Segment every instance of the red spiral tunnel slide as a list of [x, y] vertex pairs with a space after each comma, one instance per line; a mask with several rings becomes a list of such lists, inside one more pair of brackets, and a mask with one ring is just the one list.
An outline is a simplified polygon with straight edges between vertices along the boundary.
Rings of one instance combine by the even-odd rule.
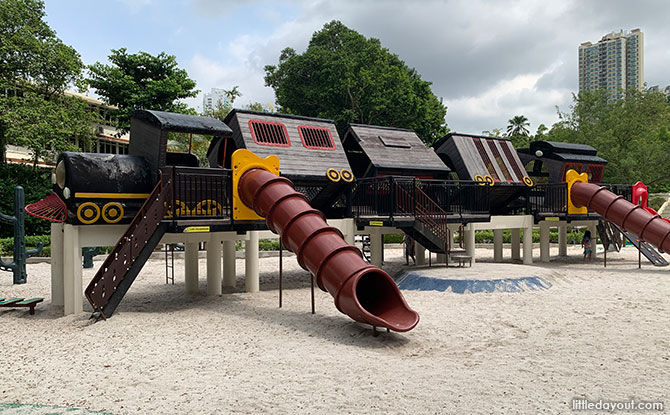
[[239, 177], [238, 192], [243, 203], [265, 219], [270, 230], [280, 235], [283, 245], [296, 254], [299, 265], [313, 274], [319, 287], [333, 295], [336, 307], [356, 321], [400, 332], [408, 331], [415, 327], [419, 320], [419, 315], [409, 307], [394, 281], [386, 272], [365, 262], [357, 248], [346, 243], [339, 230], [327, 224], [322, 213], [312, 208], [302, 193], [295, 191], [290, 180], [275, 175], [261, 168], [251, 168]]
[[635, 234], [641, 239], [650, 243], [664, 252], [670, 252], [670, 223], [666, 222], [661, 216], [652, 214], [641, 206], [632, 204], [622, 196], [614, 194], [605, 188], [591, 183], [581, 182], [575, 182], [571, 188], [571, 199], [574, 205], [578, 207], [584, 206], [591, 210], [596, 212], [608, 220]]

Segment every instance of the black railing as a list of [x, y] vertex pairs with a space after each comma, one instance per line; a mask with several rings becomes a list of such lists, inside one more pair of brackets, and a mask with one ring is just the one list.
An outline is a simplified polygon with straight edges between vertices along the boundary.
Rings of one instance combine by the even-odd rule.
[[609, 189], [613, 193], [623, 196], [624, 198], [630, 202], [632, 202], [632, 185], [626, 184], [601, 184]]
[[528, 208], [530, 214], [537, 215], [554, 215], [559, 216], [567, 214], [568, 200], [567, 183], [552, 183], [548, 184], [537, 184], [530, 189], [528, 193]]
[[174, 189], [171, 205], [167, 217], [175, 219], [222, 219], [231, 217], [231, 170], [216, 168], [169, 167], [165, 167], [162, 175], [169, 175], [173, 177]]
[[410, 177], [385, 176], [381, 177], [358, 179], [354, 187], [352, 199], [352, 212], [355, 217], [374, 217], [394, 219], [405, 217], [413, 217], [417, 215], [416, 207], [419, 198], [424, 196], [418, 196], [417, 191], [421, 192], [427, 196], [449, 216], [455, 219], [467, 215], [488, 215], [490, 211], [490, 188], [473, 182], [417, 179]]

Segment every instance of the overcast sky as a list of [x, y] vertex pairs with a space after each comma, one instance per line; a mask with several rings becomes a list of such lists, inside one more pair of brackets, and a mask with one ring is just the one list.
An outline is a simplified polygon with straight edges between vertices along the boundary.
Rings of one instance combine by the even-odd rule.
[[[550, 126], [557, 121], [556, 106], [567, 111], [578, 88], [577, 52], [579, 44], [586, 41], [596, 42], [608, 32], [641, 28], [645, 37], [645, 80], [648, 85], [670, 85], [670, 23], [670, 0], [497, 1], [461, 0], [428, 1], [362, 0], [315, 1], [281, 0], [268, 1], [192, 0], [46, 0], [47, 21], [63, 41], [77, 49], [85, 63], [106, 62], [110, 49], [126, 48], [132, 53], [143, 50], [155, 55], [162, 51], [176, 56], [179, 64], [197, 83], [198, 89], [208, 92], [212, 87], [229, 89], [237, 84], [243, 95], [235, 104], [242, 105], [251, 102], [274, 103], [273, 90], [264, 86], [264, 65], [277, 63], [280, 50], [290, 45], [300, 53], [304, 51], [312, 34], [329, 21], [336, 19], [367, 37], [373, 37], [419, 72], [424, 80], [431, 81], [433, 91], [448, 107], [446, 120], [452, 131], [475, 133], [504, 127], [514, 115], [525, 115], [529, 120], [533, 134], [540, 123]], [[188, 101], [189, 105], [201, 110], [202, 94]]]

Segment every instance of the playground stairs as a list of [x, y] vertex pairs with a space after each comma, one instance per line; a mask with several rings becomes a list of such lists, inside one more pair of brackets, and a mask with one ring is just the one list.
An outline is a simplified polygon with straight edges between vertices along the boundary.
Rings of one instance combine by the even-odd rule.
[[173, 186], [171, 178], [165, 178], [159, 182], [145, 202], [127, 229], [85, 290], [85, 296], [95, 311], [94, 316], [99, 312], [98, 318], [106, 318], [111, 316], [139, 273], [153, 251], [167, 230], [168, 224], [162, 220], [168, 212], [172, 199]]
[[346, 182], [340, 181], [338, 182], [331, 182], [326, 185], [310, 202], [311, 206], [315, 209], [323, 211], [330, 207], [335, 201], [342, 193], [343, 188], [350, 184]]
[[[408, 214], [413, 214], [415, 220], [411, 224], [399, 226], [402, 230], [419, 243], [430, 251], [438, 253], [446, 253], [449, 231], [447, 225], [447, 218], [448, 214], [433, 200], [417, 186], [413, 189], [414, 197], [405, 197], [407, 192], [403, 188], [398, 186], [396, 192], [399, 196], [397, 201], [399, 210]], [[408, 203], [410, 200], [414, 202], [413, 206]]]
[[625, 243], [625, 239], [619, 229], [615, 227], [615, 225], [608, 221], [600, 220], [597, 225], [597, 229], [600, 239], [603, 244], [604, 248], [609, 251], [616, 250], [614, 251], [619, 252]]
[[[622, 240], [628, 239], [640, 252], [644, 256], [655, 266], [667, 266], [669, 264], [657, 250], [652, 245], [647, 242], [642, 240], [637, 236], [613, 223], [609, 222], [609, 224], [623, 236]], [[619, 245], [622, 246], [623, 242]]]

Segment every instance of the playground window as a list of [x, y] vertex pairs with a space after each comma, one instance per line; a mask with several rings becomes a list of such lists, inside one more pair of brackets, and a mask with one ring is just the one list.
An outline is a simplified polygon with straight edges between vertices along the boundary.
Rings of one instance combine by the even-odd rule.
[[249, 126], [253, 140], [260, 145], [286, 147], [290, 147], [290, 142], [285, 124], [274, 122], [255, 120], [249, 120]]
[[604, 171], [604, 167], [605, 166], [601, 165], [590, 164], [589, 166], [588, 164], [586, 171], [589, 177], [589, 181], [592, 183], [600, 183], [602, 180]]
[[335, 146], [331, 131], [327, 128], [301, 125], [297, 128], [304, 147], [309, 149], [324, 150], [334, 150]]
[[570, 170], [574, 170], [579, 173], [582, 173], [582, 164], [580, 163], [565, 163], [564, 167], [561, 180], [564, 181], [566, 180], [566, 173]]

